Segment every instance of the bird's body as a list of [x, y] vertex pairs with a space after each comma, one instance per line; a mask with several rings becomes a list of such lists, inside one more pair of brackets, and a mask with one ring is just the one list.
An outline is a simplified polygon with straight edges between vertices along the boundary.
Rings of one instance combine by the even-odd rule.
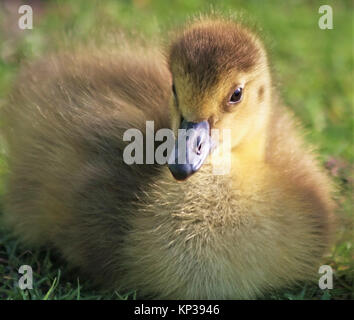
[[[211, 163], [207, 163], [184, 183], [175, 181], [166, 167], [157, 164], [127, 165], [122, 158], [124, 148], [123, 133], [130, 128], [139, 128], [144, 134], [146, 121], [153, 120], [156, 128], [175, 128], [173, 121], [178, 118], [171, 110], [171, 74], [164, 56], [154, 49], [128, 50], [121, 52], [81, 52], [54, 57], [31, 67], [22, 75], [10, 101], [1, 113], [5, 120], [3, 132], [7, 141], [10, 171], [5, 211], [6, 220], [25, 241], [39, 245], [50, 244], [59, 249], [67, 260], [104, 287], [125, 290], [136, 290], [142, 297], [190, 299], [217, 298], [254, 298], [267, 292], [315, 276], [321, 258], [329, 243], [333, 204], [330, 198], [331, 184], [303, 143], [292, 115], [278, 101], [267, 74], [252, 80], [257, 89], [254, 97], [264, 109], [256, 116], [250, 117], [253, 132], [245, 130], [238, 144], [232, 146], [231, 172], [223, 175], [213, 175]], [[169, 62], [180, 99], [180, 108], [183, 109], [182, 81], [172, 62]], [[203, 120], [205, 110], [196, 108], [196, 112], [184, 109], [183, 117], [189, 121]], [[247, 112], [240, 115], [247, 123]], [[200, 85], [200, 89], [207, 91], [209, 86]], [[219, 125], [227, 127], [228, 119]]]

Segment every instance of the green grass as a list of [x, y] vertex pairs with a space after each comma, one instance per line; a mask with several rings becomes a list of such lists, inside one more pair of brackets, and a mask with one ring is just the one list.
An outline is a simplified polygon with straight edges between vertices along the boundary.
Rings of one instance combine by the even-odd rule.
[[[207, 11], [212, 7], [218, 11], [241, 14], [243, 19], [258, 26], [264, 35], [269, 51], [275, 78], [281, 95], [288, 106], [292, 108], [308, 130], [308, 139], [318, 147], [323, 165], [327, 167], [340, 187], [337, 197], [339, 208], [337, 214], [339, 218], [338, 240], [331, 253], [323, 261], [335, 269], [334, 289], [321, 291], [316, 284], [310, 283], [294, 288], [272, 294], [269, 298], [276, 299], [354, 299], [354, 259], [352, 235], [353, 225], [353, 164], [354, 158], [353, 137], [353, 6], [351, 1], [326, 1], [333, 7], [334, 21], [334, 30], [322, 30], [318, 28], [319, 6], [326, 3], [318, 1], [231, 1], [176, 0], [171, 2], [163, 0], [103, 1], [97, 2], [80, 0], [76, 1], [43, 1], [34, 7], [34, 30], [20, 31], [17, 27], [17, 7], [6, 13], [0, 6], [0, 103], [5, 99], [21, 63], [67, 44], [62, 39], [89, 41], [92, 34], [105, 28], [121, 28], [144, 34], [147, 39], [183, 23], [189, 15]], [[122, 296], [117, 292], [98, 292], [86, 281], [77, 278], [75, 271], [69, 269], [56, 252], [45, 250], [32, 250], [20, 244], [3, 229], [0, 223], [0, 299], [118, 299], [135, 298], [135, 293]], [[34, 289], [26, 291], [19, 290], [16, 284], [20, 276], [17, 270], [23, 264], [32, 265], [34, 272]], [[4, 192], [3, 176], [6, 170], [6, 164], [1, 156], [2, 148], [0, 143], [0, 212], [1, 208], [1, 196]], [[11, 0], [6, 0], [7, 8], [11, 7]]]

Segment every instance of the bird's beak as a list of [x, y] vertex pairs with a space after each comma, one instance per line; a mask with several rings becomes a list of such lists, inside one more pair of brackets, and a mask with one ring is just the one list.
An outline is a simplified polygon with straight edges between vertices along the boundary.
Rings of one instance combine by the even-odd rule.
[[183, 120], [178, 131], [178, 138], [175, 143], [175, 146], [170, 155], [168, 161], [168, 166], [175, 179], [180, 180], [184, 180], [200, 169], [200, 168], [211, 151], [211, 145], [210, 128], [208, 120], [197, 123], [189, 122]]

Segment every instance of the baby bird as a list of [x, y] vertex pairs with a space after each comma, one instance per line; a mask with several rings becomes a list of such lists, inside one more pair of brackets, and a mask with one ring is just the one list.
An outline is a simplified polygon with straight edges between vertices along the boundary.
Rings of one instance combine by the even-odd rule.
[[[7, 143], [9, 169], [4, 219], [26, 243], [34, 245], [50, 245], [58, 249], [71, 265], [79, 267], [83, 274], [105, 289], [136, 290], [139, 297], [174, 299], [247, 299], [261, 297], [270, 292], [316, 276], [321, 258], [330, 244], [334, 205], [331, 199], [332, 184], [316, 160], [313, 152], [304, 145], [301, 130], [290, 111], [283, 107], [272, 84], [266, 52], [260, 39], [244, 26], [227, 19], [205, 17], [192, 21], [172, 42], [166, 55], [158, 48], [127, 48], [123, 50], [103, 50], [77, 51], [48, 58], [34, 64], [23, 71], [7, 104], [1, 111], [4, 122], [2, 133]], [[189, 159], [186, 164], [170, 161], [168, 165], [125, 163], [123, 153], [129, 142], [122, 138], [127, 129], [137, 128], [146, 136], [146, 121], [154, 121], [154, 131], [168, 127], [177, 134], [179, 129], [193, 128], [196, 132], [197, 148], [188, 139], [183, 148], [176, 142], [176, 152], [181, 147]], [[230, 169], [223, 174], [214, 174], [213, 167], [226, 167], [227, 162]], [[229, 145], [230, 152], [217, 157], [211, 155]], [[221, 134], [216, 138], [210, 133], [214, 130], [229, 133], [229, 138]]]

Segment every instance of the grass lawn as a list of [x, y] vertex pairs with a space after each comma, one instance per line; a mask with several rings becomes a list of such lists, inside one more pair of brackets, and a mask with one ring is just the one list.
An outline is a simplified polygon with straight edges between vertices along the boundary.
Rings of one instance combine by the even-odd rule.
[[[336, 196], [339, 207], [337, 214], [339, 221], [337, 241], [330, 254], [324, 258], [323, 264], [332, 266], [334, 273], [333, 290], [321, 290], [316, 283], [309, 283], [272, 294], [269, 298], [276, 299], [354, 299], [353, 198], [354, 160], [353, 133], [353, 102], [354, 98], [353, 77], [353, 39], [354, 7], [352, 1], [327, 1], [333, 7], [333, 30], [321, 30], [318, 25], [320, 1], [278, 1], [234, 0], [218, 1], [186, 0], [167, 1], [163, 0], [108, 1], [25, 1], [33, 6], [34, 30], [20, 30], [17, 25], [19, 15], [17, 1], [5, 0], [0, 3], [0, 105], [4, 100], [21, 63], [66, 45], [62, 38], [83, 41], [90, 39], [97, 29], [118, 27], [140, 33], [147, 39], [182, 24], [189, 15], [207, 11], [212, 7], [218, 11], [240, 15], [242, 19], [261, 29], [270, 54], [275, 81], [286, 104], [293, 109], [308, 130], [307, 139], [318, 147], [321, 160], [340, 187]], [[117, 292], [102, 293], [92, 288], [89, 282], [77, 278], [75, 271], [69, 269], [56, 252], [48, 250], [34, 250], [19, 243], [3, 228], [0, 221], [0, 299], [124, 299], [136, 297], [134, 292], [123, 295]], [[22, 291], [17, 286], [19, 277], [18, 268], [25, 264], [32, 265], [34, 274], [34, 290]], [[4, 192], [4, 176], [7, 169], [0, 140], [0, 219], [1, 213], [1, 198]]]

